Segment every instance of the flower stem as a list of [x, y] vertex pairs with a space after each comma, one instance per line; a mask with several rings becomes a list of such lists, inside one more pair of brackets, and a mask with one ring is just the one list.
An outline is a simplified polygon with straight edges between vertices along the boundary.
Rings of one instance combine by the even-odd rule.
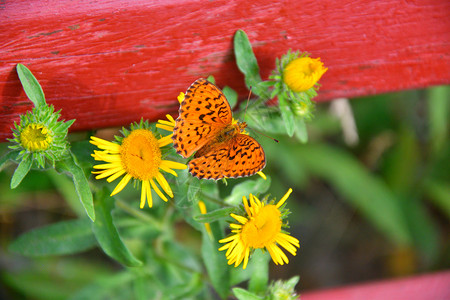
[[162, 224], [154, 218], [140, 210], [134, 208], [124, 201], [116, 198], [116, 203], [117, 207], [119, 207], [129, 214], [136, 217], [136, 218], [140, 219], [145, 222], [150, 223], [156, 227], [157, 228], [161, 230], [163, 226], [163, 224]]

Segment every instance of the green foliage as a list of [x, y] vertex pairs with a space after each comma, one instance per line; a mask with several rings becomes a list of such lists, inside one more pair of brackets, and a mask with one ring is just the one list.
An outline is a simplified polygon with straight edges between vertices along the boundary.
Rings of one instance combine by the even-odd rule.
[[17, 187], [30, 170], [33, 162], [31, 158], [31, 156], [24, 156], [22, 160], [17, 167], [11, 180], [11, 188], [13, 189]]
[[76, 220], [64, 221], [35, 229], [23, 234], [9, 246], [9, 250], [22, 255], [31, 257], [36, 256], [46, 256], [57, 255], [72, 254], [84, 251], [93, 247], [96, 245], [96, 241], [91, 229], [91, 222], [86, 219], [78, 219]]
[[74, 185], [79, 198], [87, 214], [92, 221], [95, 221], [95, 213], [93, 203], [93, 198], [92, 194], [90, 190], [89, 183], [83, 171], [74, 159], [76, 158], [72, 155], [66, 159], [59, 161], [55, 170], [67, 172], [67, 174], [73, 178]]
[[113, 221], [111, 214], [114, 205], [113, 200], [108, 194], [107, 190], [103, 189], [95, 194], [95, 212], [97, 217], [92, 224], [92, 230], [99, 244], [105, 253], [117, 261], [129, 267], [137, 267], [142, 265], [142, 262], [135, 258], [122, 241]]
[[17, 72], [20, 80], [23, 86], [25, 92], [28, 97], [34, 104], [37, 108], [41, 107], [46, 106], [46, 103], [44, 93], [39, 83], [28, 68], [21, 64], [17, 64]]
[[[245, 32], [239, 29], [234, 36], [234, 46], [236, 61], [236, 63], [239, 69], [245, 76], [245, 81], [248, 88], [255, 87], [262, 81], [259, 72], [259, 67], [251, 45]], [[253, 91], [256, 95], [261, 96], [259, 89], [254, 89]]]

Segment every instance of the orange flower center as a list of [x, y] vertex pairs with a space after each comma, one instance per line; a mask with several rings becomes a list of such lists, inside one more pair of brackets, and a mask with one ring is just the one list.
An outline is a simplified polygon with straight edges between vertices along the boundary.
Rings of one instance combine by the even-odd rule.
[[246, 245], [253, 248], [263, 248], [270, 244], [275, 242], [276, 236], [280, 233], [281, 229], [282, 222], [281, 217], [281, 213], [275, 205], [267, 205], [263, 207], [243, 226], [241, 236], [244, 243]]
[[154, 136], [151, 131], [144, 129], [138, 129], [131, 132], [127, 137], [123, 139], [120, 153], [122, 164], [127, 173], [131, 175], [134, 178], [142, 181], [154, 178], [158, 174], [161, 163], [161, 151], [158, 144], [158, 140]]

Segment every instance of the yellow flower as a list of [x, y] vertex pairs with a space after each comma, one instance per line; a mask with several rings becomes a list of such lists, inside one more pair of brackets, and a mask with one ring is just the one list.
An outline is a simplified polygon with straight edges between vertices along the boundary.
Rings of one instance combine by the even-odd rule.
[[261, 171], [257, 172], [257, 174], [263, 178], [265, 180], [267, 180], [267, 178], [265, 174]]
[[48, 149], [53, 140], [47, 127], [43, 125], [39, 124], [30, 124], [24, 128], [20, 135], [20, 142], [23, 147], [24, 148], [30, 151], [42, 151]]
[[279, 246], [282, 247], [295, 256], [297, 250], [295, 247], [299, 248], [299, 241], [282, 230], [282, 226], [288, 226], [282, 222], [286, 212], [281, 208], [292, 191], [291, 188], [277, 204], [265, 204], [250, 193], [250, 204], [244, 195], [243, 202], [246, 214], [245, 216], [230, 214], [240, 224], [230, 223], [233, 235], [219, 241], [221, 243], [226, 243], [218, 251], [227, 250], [226, 255], [229, 265], [234, 263], [235, 267], [239, 266], [243, 260], [243, 269], [246, 268], [251, 251], [259, 248], [267, 250], [271, 256], [274, 263], [282, 265], [289, 262], [287, 257]]
[[[200, 200], [198, 203], [199, 209], [201, 213], [202, 214], [206, 214], [207, 212], [206, 206], [204, 202]], [[204, 223], [205, 228], [207, 232], [210, 237], [211, 239], [212, 237], [212, 232], [211, 227], [209, 223]]]
[[175, 124], [175, 121], [171, 115], [167, 114], [166, 117], [169, 120], [158, 120], [156, 127], [171, 132], [169, 135], [164, 137], [164, 139], [168, 139], [168, 140], [172, 141], [173, 132]]
[[182, 92], [180, 92], [180, 93], [177, 97], [178, 102], [181, 104], [185, 97], [185, 94]]
[[[94, 169], [100, 170], [91, 173], [98, 174], [95, 179], [100, 179], [108, 177], [106, 181], [111, 182], [123, 175], [125, 175], [110, 195], [112, 196], [120, 192], [128, 183], [132, 179], [139, 181], [142, 185], [140, 208], [144, 207], [147, 200], [149, 207], [152, 207], [152, 201], [151, 188], [158, 194], [160, 198], [167, 202], [166, 194], [173, 199], [173, 193], [167, 181], [161, 172], [164, 171], [173, 175], [177, 176], [176, 172], [172, 169], [185, 169], [186, 165], [180, 163], [162, 159], [162, 153], [161, 148], [168, 145], [172, 142], [171, 138], [165, 137], [158, 139], [153, 135], [152, 131], [142, 126], [131, 131], [121, 140], [121, 144], [110, 142], [96, 137], [92, 137], [90, 142], [103, 151], [95, 150], [92, 156], [98, 161], [103, 161], [107, 164], [94, 165]], [[161, 187], [165, 194], [160, 189], [156, 183]]]
[[329, 68], [324, 68], [323, 64], [320, 60], [320, 58], [314, 59], [305, 56], [303, 57], [297, 58], [288, 63], [283, 72], [283, 80], [286, 85], [294, 92], [300, 92], [305, 91], [313, 87], [318, 81], [321, 77]]

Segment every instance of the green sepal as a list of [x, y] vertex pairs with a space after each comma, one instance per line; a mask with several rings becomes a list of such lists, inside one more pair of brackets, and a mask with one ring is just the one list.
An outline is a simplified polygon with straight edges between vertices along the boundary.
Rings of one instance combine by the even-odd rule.
[[46, 105], [45, 96], [43, 91], [39, 83], [29, 69], [23, 65], [19, 63], [16, 68], [20, 80], [24, 90], [28, 98], [33, 102], [34, 106], [38, 108]]

